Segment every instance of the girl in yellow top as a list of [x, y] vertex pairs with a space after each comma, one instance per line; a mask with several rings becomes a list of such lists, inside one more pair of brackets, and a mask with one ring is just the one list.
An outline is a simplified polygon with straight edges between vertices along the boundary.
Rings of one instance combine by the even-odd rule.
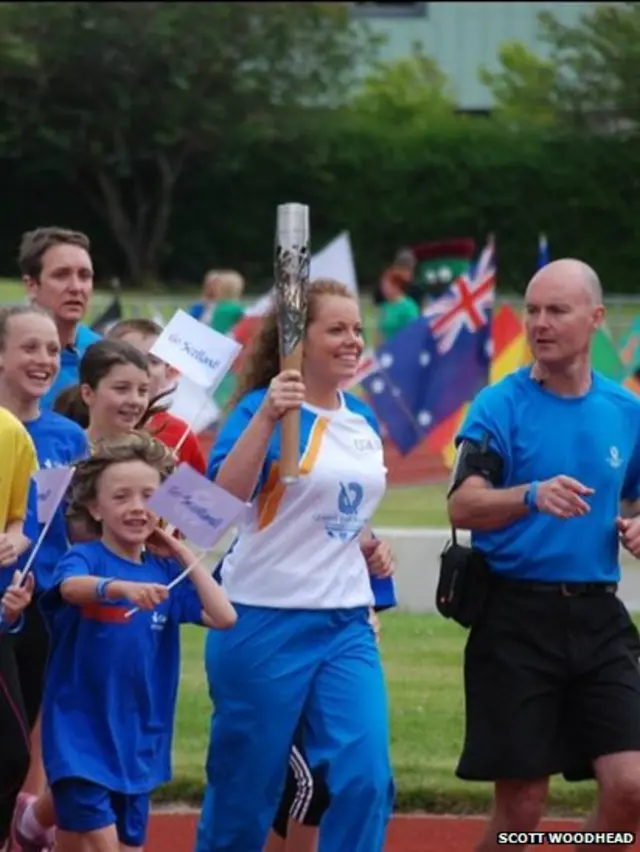
[[[31, 438], [22, 423], [6, 409], [0, 407], [0, 458], [2, 462], [0, 470], [0, 569], [13, 565], [29, 544], [23, 533], [23, 526], [26, 515], [27, 501], [32, 476], [38, 468], [36, 451]], [[0, 589], [9, 585], [0, 578]]]
[[[29, 541], [23, 534], [23, 526], [26, 515], [29, 490], [33, 473], [37, 470], [37, 456], [32, 440], [22, 423], [6, 409], [0, 408], [0, 592], [3, 611], [2, 632], [17, 632], [23, 620], [19, 617], [31, 600], [34, 580], [30, 577], [21, 589], [16, 582], [18, 578], [10, 567], [27, 548]], [[9, 835], [16, 790], [21, 788], [29, 768], [30, 752], [30, 732], [22, 708], [21, 689], [18, 677], [13, 643], [5, 635], [0, 635], [0, 788], [0, 849], [6, 841]]]

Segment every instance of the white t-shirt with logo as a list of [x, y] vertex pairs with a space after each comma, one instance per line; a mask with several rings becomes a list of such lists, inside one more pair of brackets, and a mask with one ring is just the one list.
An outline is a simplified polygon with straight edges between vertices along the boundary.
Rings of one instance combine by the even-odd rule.
[[[300, 478], [295, 484], [285, 487], [279, 482], [279, 425], [274, 432], [251, 508], [239, 529], [237, 540], [221, 565], [222, 585], [233, 602], [247, 605], [299, 609], [338, 609], [373, 605], [374, 601], [367, 566], [360, 548], [359, 536], [371, 520], [385, 492], [386, 478], [382, 444], [374, 415], [366, 404], [349, 394], [341, 394], [339, 409], [325, 410], [305, 404], [301, 410], [300, 427]], [[217, 471], [261, 404], [266, 391], [258, 390], [247, 395], [232, 413], [218, 436], [209, 460], [208, 475], [214, 479]]]

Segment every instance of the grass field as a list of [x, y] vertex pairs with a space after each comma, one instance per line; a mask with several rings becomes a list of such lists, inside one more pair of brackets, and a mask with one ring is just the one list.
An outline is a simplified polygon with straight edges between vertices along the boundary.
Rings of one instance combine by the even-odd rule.
[[[435, 615], [389, 613], [382, 616], [382, 648], [390, 698], [392, 755], [398, 790], [397, 808], [404, 811], [417, 810], [445, 813], [483, 812], [490, 801], [490, 786], [459, 781], [454, 774], [463, 734], [462, 655], [466, 632]], [[210, 709], [204, 672], [203, 653], [204, 631], [186, 627], [183, 636], [183, 664], [174, 749], [174, 781], [158, 792], [158, 800], [199, 802], [204, 779]], [[553, 785], [550, 807], [557, 813], [582, 813], [590, 807], [594, 788], [590, 782], [570, 786], [559, 779]]]
[[[184, 307], [199, 298], [199, 287], [195, 286], [190, 288], [181, 288], [177, 294], [168, 290], [159, 292], [155, 295], [147, 291], [124, 290], [120, 293], [126, 315], [151, 316], [154, 303], [158, 303], [165, 319], [169, 319], [175, 307]], [[619, 341], [625, 334], [634, 318], [640, 313], [640, 300], [636, 298], [612, 296], [607, 300], [607, 315], [609, 328], [614, 340]], [[24, 286], [15, 279], [0, 278], [0, 304], [23, 301], [24, 297]], [[366, 293], [361, 298], [364, 316], [365, 334], [368, 342], [371, 343], [376, 322], [375, 309]], [[95, 294], [89, 316], [89, 321], [100, 313], [112, 297], [110, 291], [100, 290]], [[515, 296], [502, 298], [519, 311], [521, 299]], [[254, 301], [254, 294], [247, 296], [247, 302]]]
[[393, 488], [388, 490], [376, 515], [374, 521], [376, 527], [445, 527], [449, 525], [446, 514], [446, 497], [447, 483], [436, 483], [417, 487]]

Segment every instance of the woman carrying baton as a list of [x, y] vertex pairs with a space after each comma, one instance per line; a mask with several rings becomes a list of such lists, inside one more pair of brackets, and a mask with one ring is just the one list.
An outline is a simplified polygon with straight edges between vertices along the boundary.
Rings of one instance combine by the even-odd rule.
[[[206, 647], [206, 667], [214, 709], [207, 769], [208, 782], [195, 852], [262, 852], [284, 786], [289, 752], [300, 724], [307, 759], [325, 777], [331, 804], [323, 818], [320, 842], [321, 852], [381, 852], [393, 801], [386, 690], [379, 652], [369, 616], [373, 600], [369, 570], [389, 576], [393, 564], [386, 544], [372, 537], [369, 523], [387, 487], [383, 450], [375, 419], [366, 404], [338, 390], [355, 373], [364, 345], [358, 304], [344, 284], [321, 280], [309, 288], [302, 375], [294, 371], [279, 372], [277, 316], [268, 314], [239, 378], [237, 402], [209, 457], [209, 475], [224, 489], [251, 503], [251, 510], [221, 568], [222, 583], [239, 616], [237, 626], [226, 634], [209, 632]], [[285, 489], [279, 479], [279, 421], [285, 412], [299, 408], [302, 453], [300, 481]]]

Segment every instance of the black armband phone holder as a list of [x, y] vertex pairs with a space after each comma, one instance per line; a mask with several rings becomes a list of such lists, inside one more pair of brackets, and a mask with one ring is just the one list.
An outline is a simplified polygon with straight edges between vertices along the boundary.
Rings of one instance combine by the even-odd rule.
[[489, 446], [489, 435], [486, 434], [481, 445], [475, 440], [463, 438], [457, 449], [456, 459], [451, 477], [448, 498], [471, 475], [479, 476], [488, 481], [494, 488], [503, 485], [504, 465], [502, 457]]

